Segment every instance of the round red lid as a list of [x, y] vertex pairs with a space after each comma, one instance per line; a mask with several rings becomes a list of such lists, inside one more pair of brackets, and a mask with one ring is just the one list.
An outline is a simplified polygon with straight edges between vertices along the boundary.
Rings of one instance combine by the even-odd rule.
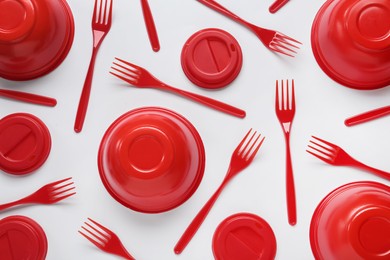
[[350, 183], [342, 186], [329, 193], [320, 203], [317, 207], [313, 215], [310, 228], [310, 239], [312, 251], [316, 259], [320, 260], [324, 259], [354, 259], [358, 260], [369, 259], [374, 259], [381, 260], [390, 259], [390, 242], [389, 238], [390, 230], [390, 187], [380, 183], [366, 181]]
[[208, 28], [197, 32], [190, 37], [185, 44], [182, 50], [181, 57], [181, 62], [183, 70], [187, 77], [195, 84], [203, 88], [214, 89], [224, 87], [233, 81], [238, 75], [242, 66], [242, 52], [239, 44], [233, 36], [227, 32], [220, 29], [212, 28]]
[[30, 114], [24, 113], [17, 113], [6, 116], [0, 120], [0, 169], [10, 174], [19, 175], [30, 173], [40, 167], [46, 160], [50, 152], [51, 146], [51, 137], [48, 129], [44, 123], [38, 118]]
[[267, 222], [259, 216], [249, 213], [239, 213], [228, 217], [220, 223], [215, 232], [213, 238], [213, 252], [216, 260], [235, 260], [239, 259], [252, 260], [271, 260], [275, 258], [277, 249], [276, 240], [273, 230]]
[[166, 211], [174, 208], [185, 202], [195, 191], [199, 185], [204, 173], [205, 157], [203, 144], [197, 131], [189, 121], [180, 115], [168, 109], [153, 107], [145, 107], [130, 111], [117, 119], [108, 129], [103, 138], [99, 149], [98, 160], [99, 172], [103, 183], [111, 196], [124, 205], [134, 210], [146, 213], [157, 213]]
[[0, 255], [2, 260], [23, 260], [27, 259], [36, 260], [44, 260], [46, 257], [48, 246], [47, 239], [44, 231], [40, 225], [30, 218], [23, 216], [10, 216], [0, 220]]

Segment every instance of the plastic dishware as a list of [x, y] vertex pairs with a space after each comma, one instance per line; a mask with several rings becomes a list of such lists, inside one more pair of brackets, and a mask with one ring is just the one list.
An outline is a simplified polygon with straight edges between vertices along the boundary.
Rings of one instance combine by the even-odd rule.
[[182, 68], [187, 77], [195, 84], [206, 89], [216, 89], [224, 87], [231, 83], [238, 75], [242, 66], [242, 53], [240, 45], [234, 37], [227, 32], [220, 29], [212, 28], [207, 28], [199, 31], [192, 35], [186, 42], [183, 47], [181, 55], [181, 62]]
[[158, 213], [170, 210], [184, 203], [195, 191], [199, 185], [203, 176], [205, 164], [205, 155], [203, 143], [198, 133], [192, 124], [182, 116], [168, 109], [155, 107], [144, 107], [129, 111], [113, 122], [104, 135], [99, 149], [98, 160], [99, 172], [103, 183], [110, 195], [125, 206], [139, 212], [150, 213]]
[[279, 10], [288, 2], [290, 1], [288, 0], [275, 0], [271, 6], [269, 8], [269, 12], [271, 13], [275, 13]]
[[351, 126], [359, 124], [373, 120], [387, 115], [390, 114], [390, 106], [385, 106], [380, 108], [379, 108], [368, 111], [351, 117], [347, 118], [344, 122], [346, 126]]
[[38, 95], [24, 92], [9, 90], [4, 89], [0, 89], [0, 96], [8, 98], [25, 102], [30, 103], [53, 107], [58, 103], [55, 99], [48, 97]]
[[390, 172], [386, 172], [372, 167], [364, 164], [357, 160], [353, 158], [340, 147], [336, 145], [314, 136], [312, 136], [313, 140], [310, 140], [310, 144], [308, 146], [309, 149], [306, 151], [316, 157], [329, 164], [339, 166], [350, 166], [364, 170], [372, 173], [380, 177], [385, 179], [390, 180]]
[[123, 245], [118, 236], [113, 232], [107, 228], [95, 221], [90, 218], [87, 219], [91, 222], [84, 222], [85, 226], [82, 226], [82, 230], [77, 231], [92, 243], [101, 250], [111, 254], [117, 255], [129, 260], [133, 260], [135, 259], [126, 249]]
[[321, 69], [332, 79], [345, 86], [357, 89], [366, 90], [384, 87], [390, 85], [390, 6], [388, 0], [327, 0], [320, 9], [315, 18], [312, 27], [311, 38], [311, 42], [314, 55]]
[[74, 23], [72, 14], [70, 8], [65, 0], [4, 0], [0, 2], [0, 77], [12, 80], [30, 80], [47, 74], [60, 65], [67, 55], [72, 45], [74, 33]]
[[39, 168], [47, 159], [51, 149], [51, 138], [49, 130], [41, 120], [35, 116], [25, 113], [17, 113], [6, 116], [0, 120], [0, 170], [4, 171], [10, 174], [17, 175], [24, 175], [32, 172]]
[[255, 131], [252, 132], [252, 129], [250, 129], [234, 151], [231, 158], [228, 170], [222, 182], [218, 188], [198, 213], [186, 229], [175, 246], [174, 251], [176, 254], [180, 254], [185, 248], [193, 237], [205, 219], [216, 201], [223, 190], [231, 180], [243, 170], [250, 165], [256, 155], [264, 140], [264, 137], [260, 138], [261, 135]]
[[63, 200], [75, 194], [74, 190], [75, 188], [73, 184], [75, 184], [71, 181], [72, 177], [68, 178], [57, 181], [47, 184], [39, 189], [33, 193], [23, 198], [16, 201], [11, 202], [4, 204], [0, 204], [0, 211], [19, 205], [32, 204], [53, 204]]
[[213, 0], [197, 0], [197, 1], [222, 14], [243, 25], [253, 32], [266, 47], [271, 50], [275, 52], [280, 53], [292, 57], [296, 54], [296, 49], [299, 49], [300, 42], [294, 39], [279, 32], [272, 30], [260, 27], [246, 21], [240, 17], [228, 10], [217, 2]]
[[78, 107], [74, 125], [74, 131], [78, 133], [82, 131], [83, 126], [86, 114], [89, 101], [94, 69], [97, 54], [102, 42], [108, 33], [111, 27], [112, 19], [112, 8], [113, 0], [95, 0], [94, 8], [92, 18], [93, 47], [92, 52], [91, 58], [81, 94]]
[[219, 101], [203, 96], [170, 86], [161, 81], [156, 78], [149, 72], [145, 69], [141, 67], [126, 61], [116, 58], [116, 62], [113, 63], [112, 71], [110, 71], [111, 74], [134, 86], [142, 88], [154, 88], [174, 93], [180, 95], [197, 102], [208, 106], [212, 108], [234, 116], [242, 118], [246, 116], [246, 112], [240, 109]]
[[277, 247], [276, 240], [273, 230], [265, 220], [258, 216], [251, 213], [239, 213], [230, 216], [221, 222], [215, 231], [212, 242], [213, 253], [215, 260], [235, 260], [239, 259], [252, 260], [271, 260], [275, 259]]
[[148, 35], [153, 51], [158, 52], [160, 49], [160, 45], [157, 32], [152, 14], [148, 1], [149, 0], [141, 0], [142, 12], [143, 10], [144, 19], [147, 30]]
[[24, 216], [17, 215], [4, 218], [0, 220], [0, 255], [2, 260], [23, 260], [27, 259], [42, 260], [46, 258], [48, 247], [47, 238], [44, 231], [40, 225], [32, 219]]
[[310, 238], [311, 248], [315, 259], [322, 260], [352, 259], [357, 260], [364, 260], [368, 259], [385, 260], [390, 259], [390, 242], [389, 238], [390, 230], [390, 187], [381, 183], [364, 181], [351, 183], [342, 186], [329, 193], [318, 205], [311, 219], [310, 232]]
[[277, 117], [281, 125], [284, 134], [286, 145], [286, 193], [288, 216], [288, 220], [290, 225], [295, 225], [297, 221], [296, 204], [295, 187], [294, 180], [292, 163], [290, 151], [290, 134], [293, 120], [295, 113], [295, 101], [294, 80], [292, 80], [291, 85], [291, 90], [290, 88], [288, 80], [284, 81], [282, 79], [280, 87], [277, 80], [276, 83], [275, 108]]

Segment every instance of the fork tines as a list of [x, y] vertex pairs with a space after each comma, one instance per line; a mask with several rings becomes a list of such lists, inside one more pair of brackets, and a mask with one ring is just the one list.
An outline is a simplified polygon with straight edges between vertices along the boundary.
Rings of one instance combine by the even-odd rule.
[[260, 138], [261, 134], [256, 131], [252, 131], [252, 129], [250, 129], [237, 147], [235, 151], [236, 154], [248, 161], [254, 160], [253, 159], [258, 151], [263, 142], [265, 138], [265, 137]]
[[84, 222], [85, 225], [81, 227], [83, 229], [78, 231], [78, 232], [86, 238], [96, 246], [100, 248], [104, 246], [110, 238], [110, 237], [109, 233], [112, 232], [100, 224], [90, 218], [87, 219], [92, 223]]
[[275, 105], [276, 111], [280, 111], [295, 110], [295, 95], [294, 84], [294, 80], [291, 81], [291, 88], [288, 80], [284, 81], [285, 80], [281, 80], [281, 84], [279, 86], [279, 82], [277, 79], [276, 84], [276, 90]]
[[72, 176], [68, 178], [64, 179], [51, 183], [47, 185], [49, 189], [52, 196], [52, 200], [56, 202], [67, 198], [77, 193], [73, 190], [75, 189], [74, 183], [72, 180]]
[[117, 58], [116, 57], [114, 63], [113, 61], [113, 66], [111, 66], [112, 71], [108, 72], [111, 74], [133, 85], [137, 84], [140, 76], [141, 70], [140, 72], [140, 67], [127, 61]]
[[335, 157], [336, 150], [335, 149], [335, 145], [329, 142], [314, 136], [311, 137], [315, 140], [310, 140], [309, 143], [307, 152], [320, 159], [328, 163]]
[[269, 44], [269, 48], [276, 52], [292, 57], [294, 57], [294, 56], [297, 52], [296, 50], [300, 49], [299, 44], [303, 44], [302, 43], [282, 33], [278, 32], [276, 32], [272, 40]]
[[109, 25], [111, 24], [112, 16], [112, 1], [114, 0], [95, 0], [95, 2], [93, 14], [93, 20], [92, 18], [93, 23], [104, 25]]

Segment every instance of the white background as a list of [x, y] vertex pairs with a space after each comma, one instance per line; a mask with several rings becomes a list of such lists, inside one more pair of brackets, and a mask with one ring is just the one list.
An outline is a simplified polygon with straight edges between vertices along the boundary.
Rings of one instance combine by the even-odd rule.
[[[49, 243], [47, 259], [118, 259], [97, 249], [77, 232], [87, 217], [91, 217], [117, 233], [129, 251], [138, 259], [213, 259], [211, 243], [213, 234], [218, 224], [227, 217], [238, 212], [251, 212], [264, 218], [273, 228], [277, 241], [277, 259], [313, 259], [309, 239], [309, 228], [312, 214], [321, 199], [338, 186], [354, 181], [372, 180], [388, 184], [388, 182], [360, 170], [344, 167], [332, 167], [305, 152], [311, 134], [339, 145], [363, 162], [383, 170], [390, 170], [390, 162], [388, 153], [390, 121], [388, 117], [350, 128], [343, 125], [344, 118], [364, 111], [389, 104], [390, 93], [388, 88], [371, 91], [358, 91], [341, 86], [326, 76], [317, 65], [311, 50], [310, 35], [312, 22], [323, 1], [293, 0], [275, 14], [270, 14], [267, 9], [273, 0], [218, 0], [227, 8], [253, 23], [282, 32], [301, 41], [303, 46], [295, 58], [276, 55], [266, 48], [249, 30], [194, 0], [149, 0], [159, 36], [161, 49], [157, 54], [150, 48], [139, 0], [114, 0], [113, 21], [111, 30], [102, 45], [97, 58], [89, 107], [83, 131], [77, 135], [73, 130], [74, 119], [92, 48], [91, 18], [94, 0], [68, 0], [75, 19], [75, 38], [71, 51], [61, 66], [47, 76], [27, 82], [13, 82], [0, 79], [0, 87], [55, 97], [59, 104], [53, 108], [38, 106], [0, 98], [0, 117], [17, 112], [32, 113], [44, 121], [51, 131], [53, 146], [47, 162], [33, 174], [20, 178], [0, 173], [0, 202], [4, 203], [26, 195], [47, 183], [70, 176], [74, 178], [77, 194], [54, 206], [37, 205], [19, 208], [0, 213], [0, 218], [12, 215], [24, 215], [33, 218], [45, 229]], [[145, 214], [132, 211], [119, 204], [107, 193], [100, 180], [96, 162], [98, 146], [105, 131], [114, 120], [127, 111], [144, 106], [159, 106], [171, 109], [183, 115], [196, 127], [205, 145], [206, 165], [204, 177], [198, 189], [190, 199], [178, 208], [162, 214]], [[231, 33], [240, 43], [243, 53], [243, 66], [239, 76], [231, 85], [218, 91], [207, 91], [192, 84], [183, 73], [180, 63], [181, 48], [187, 39], [198, 30], [211, 27], [220, 28]], [[173, 252], [173, 247], [189, 223], [221, 182], [227, 169], [232, 151], [251, 126], [267, 137], [254, 162], [228, 185], [199, 230], [183, 253], [177, 257]], [[138, 89], [126, 85], [108, 73], [114, 57], [119, 57], [145, 67], [157, 77], [174, 86], [223, 101], [246, 110], [246, 119], [236, 118], [171, 94], [149, 89]], [[292, 130], [291, 141], [297, 200], [298, 224], [292, 228], [287, 221], [285, 194], [285, 146], [283, 134], [274, 112], [275, 79], [295, 79], [297, 109]]]

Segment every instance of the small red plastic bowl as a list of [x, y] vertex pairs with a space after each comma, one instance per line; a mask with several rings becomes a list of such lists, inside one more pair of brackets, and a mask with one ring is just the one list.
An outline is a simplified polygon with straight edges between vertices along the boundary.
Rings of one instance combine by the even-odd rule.
[[368, 259], [386, 260], [390, 258], [390, 187], [380, 183], [364, 181], [346, 184], [336, 189], [330, 193], [320, 202], [313, 215], [310, 228], [310, 239], [312, 251], [317, 260], [347, 259], [361, 260]]
[[67, 55], [72, 45], [74, 34], [74, 20], [70, 8], [65, 0], [2, 0], [0, 3], [0, 77], [11, 80], [30, 80], [44, 75], [50, 72], [60, 65]]
[[20, 260], [25, 259], [44, 260], [47, 254], [48, 246], [47, 238], [43, 229], [38, 223], [28, 217], [16, 215], [17, 216], [10, 216], [0, 220], [0, 258], [3, 260]]
[[342, 85], [353, 88], [363, 90], [376, 89], [390, 85], [390, 6], [388, 0], [328, 0], [320, 9], [315, 18], [312, 26], [311, 39], [312, 47], [314, 55], [319, 65], [328, 76]]
[[199, 185], [203, 176], [205, 163], [205, 157], [204, 146], [198, 133], [192, 124], [182, 116], [168, 109], [153, 107], [145, 107], [130, 111], [118, 118], [107, 130], [100, 145], [98, 156], [98, 165], [101, 179], [104, 185], [113, 198], [127, 207], [139, 212], [150, 213], [158, 213], [170, 210], [184, 203], [195, 191]]

